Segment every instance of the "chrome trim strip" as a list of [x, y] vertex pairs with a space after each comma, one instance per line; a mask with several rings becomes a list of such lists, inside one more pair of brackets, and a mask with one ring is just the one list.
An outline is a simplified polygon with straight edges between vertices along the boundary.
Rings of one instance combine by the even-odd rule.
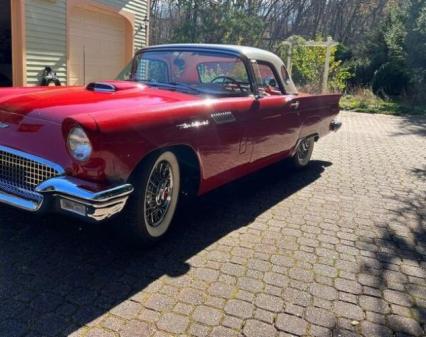
[[0, 145], [0, 151], [8, 152], [8, 153], [25, 158], [26, 159], [31, 160], [50, 167], [56, 171], [57, 171], [59, 175], [61, 175], [65, 174], [65, 171], [63, 167], [55, 163], [40, 157], [21, 151], [8, 147]]
[[204, 121], [194, 121], [190, 123], [186, 123], [180, 124], [176, 126], [179, 129], [186, 129], [195, 128], [199, 128], [203, 126], [207, 126], [211, 123], [207, 120], [202, 120]]
[[[98, 221], [104, 220], [121, 211], [125, 206], [129, 196], [134, 190], [133, 186], [129, 184], [125, 184], [102, 191], [98, 192], [93, 192], [80, 187], [69, 177], [64, 176], [65, 170], [59, 165], [43, 158], [4, 146], [0, 146], [0, 151], [14, 155], [47, 166], [56, 171], [60, 175], [41, 182], [31, 193], [40, 196], [40, 200], [32, 200], [28, 198], [12, 194], [8, 191], [2, 190], [0, 184], [0, 202], [24, 210], [34, 212], [40, 211], [45, 202], [49, 203], [53, 199], [60, 198], [69, 200], [80, 204], [86, 206], [86, 217]], [[63, 213], [68, 210], [60, 209]]]
[[28, 189], [12, 184], [7, 181], [0, 178], [0, 191], [2, 192], [22, 198], [26, 200], [31, 200], [35, 202], [39, 202], [42, 201], [42, 196], [38, 193], [32, 190]]
[[227, 111], [223, 112], [217, 112], [213, 113], [210, 115], [212, 119], [217, 123], [215, 124], [224, 124], [236, 122], [236, 119], [234, 115], [231, 111]]
[[97, 221], [104, 220], [119, 212], [124, 208], [129, 196], [134, 190], [133, 186], [129, 184], [126, 184], [102, 191], [98, 192], [92, 192], [78, 186], [73, 182], [64, 177], [57, 177], [46, 181], [37, 186], [36, 191], [42, 195], [62, 198], [81, 204], [87, 207], [87, 217], [91, 218]]
[[36, 192], [43, 194], [50, 194], [68, 196], [76, 198], [82, 201], [86, 201], [92, 203], [96, 203], [98, 202], [103, 203], [119, 197], [126, 196], [133, 192], [133, 186], [129, 184], [118, 186], [104, 191], [98, 192], [92, 192], [77, 186], [76, 184], [69, 180], [65, 177], [56, 177], [58, 178], [53, 178], [46, 181], [37, 186]]
[[[86, 217], [96, 221], [101, 221], [109, 218], [115, 214], [121, 212], [124, 208], [130, 195], [134, 190], [132, 185], [126, 184], [102, 191], [98, 192], [92, 192], [79, 187], [74, 183], [65, 177], [53, 178], [42, 183], [36, 188], [36, 193], [40, 193], [41, 199], [39, 202], [19, 197], [0, 190], [0, 202], [26, 211], [37, 212], [42, 208], [44, 202], [52, 199], [48, 198], [58, 199], [62, 198], [86, 206]], [[59, 209], [60, 212], [72, 212], [71, 210]]]
[[35, 212], [39, 210], [42, 204], [42, 202], [38, 203], [34, 201], [25, 199], [19, 197], [5, 192], [0, 190], [0, 202], [20, 209], [32, 212]]
[[122, 211], [124, 208], [126, 204], [127, 200], [127, 198], [121, 202], [114, 205], [111, 205], [106, 208], [100, 209], [99, 208], [91, 210], [87, 213], [87, 216], [92, 219], [96, 221], [100, 221], [105, 220]]

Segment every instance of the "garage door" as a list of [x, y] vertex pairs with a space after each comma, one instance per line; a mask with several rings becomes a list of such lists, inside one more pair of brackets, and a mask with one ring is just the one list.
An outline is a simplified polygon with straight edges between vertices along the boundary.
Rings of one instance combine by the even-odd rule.
[[96, 80], [101, 80], [114, 79], [124, 67], [126, 63], [126, 21], [121, 16], [87, 9], [85, 8], [75, 7], [71, 9], [69, 17], [70, 40], [69, 43], [69, 85], [83, 85]]

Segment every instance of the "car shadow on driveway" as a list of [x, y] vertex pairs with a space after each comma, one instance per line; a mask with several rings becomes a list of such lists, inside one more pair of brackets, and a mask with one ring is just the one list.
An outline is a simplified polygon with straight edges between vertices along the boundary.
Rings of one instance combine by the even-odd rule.
[[0, 207], [0, 331], [9, 331], [9, 336], [26, 331], [33, 331], [40, 335], [56, 336], [69, 334], [99, 317], [114, 307], [141, 292], [157, 280], [166, 275], [173, 278], [184, 275], [192, 268], [187, 261], [235, 230], [248, 225], [264, 212], [317, 180], [331, 163], [323, 161], [313, 161], [308, 168], [300, 172], [293, 172], [286, 163], [281, 163], [221, 188], [195, 200], [181, 208], [169, 236], [153, 248], [143, 251], [128, 248], [117, 240], [105, 224], [87, 225], [71, 219], [58, 216], [37, 217], [4, 207]]

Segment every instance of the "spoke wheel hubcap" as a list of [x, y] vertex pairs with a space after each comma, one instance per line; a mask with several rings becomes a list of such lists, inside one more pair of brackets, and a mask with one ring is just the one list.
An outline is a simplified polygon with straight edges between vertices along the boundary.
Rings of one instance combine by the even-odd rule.
[[309, 152], [310, 146], [310, 145], [306, 139], [304, 139], [300, 144], [297, 153], [298, 153], [298, 157], [303, 160], [304, 159], [306, 158]]
[[153, 169], [149, 178], [148, 185], [145, 196], [145, 218], [148, 225], [152, 227], [158, 227], [164, 219], [170, 207], [173, 193], [173, 172], [170, 163], [164, 160], [158, 163]]

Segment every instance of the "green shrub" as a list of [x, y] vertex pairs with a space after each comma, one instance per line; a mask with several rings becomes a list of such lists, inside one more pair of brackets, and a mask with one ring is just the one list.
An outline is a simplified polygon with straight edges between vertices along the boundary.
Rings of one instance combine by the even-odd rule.
[[399, 97], [404, 95], [407, 91], [409, 87], [410, 81], [410, 76], [403, 64], [391, 62], [389, 62], [382, 65], [375, 73], [372, 82], [372, 88], [374, 93], [382, 98], [391, 97]]
[[371, 87], [375, 93], [383, 98], [390, 98], [400, 100], [408, 100], [424, 105], [426, 101], [425, 93], [426, 89], [426, 1], [412, 0], [389, 4], [389, 12], [378, 25], [367, 34], [363, 42], [353, 48], [353, 56], [350, 63], [355, 75], [350, 84], [354, 87]]
[[[292, 73], [292, 77], [295, 83], [305, 91], [312, 92], [320, 92], [322, 88], [322, 83], [326, 57], [326, 47], [308, 46], [305, 39], [299, 36], [294, 36], [278, 46], [278, 53], [283, 60], [288, 60], [290, 50], [289, 41], [292, 45], [291, 53]], [[336, 55], [338, 50], [338, 46], [334, 46], [331, 51], [328, 86], [329, 91], [334, 92], [340, 92], [345, 91], [348, 79], [353, 76], [347, 66], [341, 61], [337, 59]], [[321, 43], [321, 40], [316, 41]]]
[[393, 99], [383, 99], [377, 96], [369, 89], [360, 89], [355, 90], [349, 95], [345, 95], [341, 98], [340, 107], [343, 110], [355, 111], [359, 112], [401, 115], [405, 114], [414, 115], [426, 115], [426, 106], [409, 101], [404, 101]]

